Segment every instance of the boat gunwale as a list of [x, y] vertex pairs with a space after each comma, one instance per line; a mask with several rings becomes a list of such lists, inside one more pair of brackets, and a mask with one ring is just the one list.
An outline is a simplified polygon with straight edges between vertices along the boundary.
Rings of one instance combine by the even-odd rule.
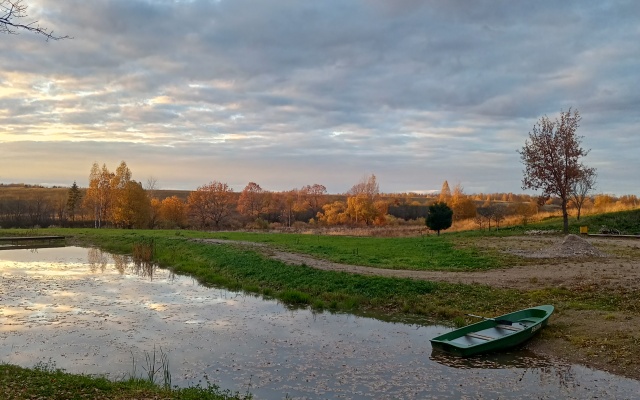
[[[466, 356], [512, 348], [530, 339], [542, 327], [547, 325], [549, 319], [554, 310], [553, 305], [543, 305], [524, 309], [493, 318], [488, 319], [453, 330], [437, 336], [430, 340], [433, 349]], [[500, 328], [497, 320], [507, 320], [517, 324], [524, 320], [533, 318], [540, 319], [530, 324], [519, 324], [524, 328], [517, 330]], [[466, 334], [472, 333], [483, 336], [492, 337], [483, 331], [492, 329], [491, 333], [500, 330], [508, 331], [490, 340], [483, 338], [475, 338]], [[530, 314], [544, 312], [541, 316], [534, 316]]]

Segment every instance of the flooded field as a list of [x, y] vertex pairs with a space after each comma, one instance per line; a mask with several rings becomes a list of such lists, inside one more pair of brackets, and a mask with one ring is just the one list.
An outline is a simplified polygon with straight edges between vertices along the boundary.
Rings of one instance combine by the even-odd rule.
[[307, 310], [290, 310], [278, 302], [216, 288], [203, 287], [190, 277], [177, 276], [166, 270], [134, 263], [129, 257], [108, 254], [96, 249], [68, 247], [48, 249], [0, 251], [0, 361], [30, 367], [39, 362], [52, 364], [73, 373], [106, 374], [114, 380], [131, 375], [136, 364], [136, 375], [144, 375], [145, 355], [161, 349], [168, 356], [173, 385], [187, 386], [208, 380], [225, 388], [254, 394], [257, 399], [281, 399], [285, 397], [304, 399], [342, 398], [347, 399], [439, 399], [446, 398], [465, 399], [555, 399], [638, 398], [640, 382], [546, 358], [524, 351], [463, 360], [432, 353], [428, 339], [446, 331], [446, 327], [404, 323], [392, 323], [347, 314], [313, 313]]

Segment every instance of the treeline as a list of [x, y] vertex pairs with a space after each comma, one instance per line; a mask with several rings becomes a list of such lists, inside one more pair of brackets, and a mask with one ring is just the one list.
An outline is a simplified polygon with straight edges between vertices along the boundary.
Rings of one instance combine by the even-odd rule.
[[[373, 226], [424, 225], [429, 205], [435, 202], [444, 202], [452, 209], [454, 221], [472, 220], [479, 229], [495, 229], [508, 217], [516, 216], [519, 222], [525, 224], [542, 210], [558, 209], [558, 200], [553, 198], [540, 198], [522, 194], [500, 193], [467, 195], [459, 184], [451, 190], [446, 180], [439, 194], [396, 193], [392, 194], [381, 193], [375, 175], [366, 176], [345, 194], [328, 194], [325, 185], [312, 184], [288, 191], [276, 192], [265, 190], [252, 181], [240, 192], [234, 192], [225, 182], [211, 181], [190, 192], [159, 191], [153, 178], [144, 185], [134, 179], [124, 160], [113, 173], [104, 165], [93, 164], [89, 174], [88, 188], [81, 188], [75, 183], [69, 188], [44, 188], [36, 185], [0, 184], [0, 228], [50, 226], [184, 229], [261, 229], [285, 227], [301, 228], [311, 226]], [[603, 194], [588, 197], [581, 207], [586, 209], [637, 208], [640, 202], [634, 194], [618, 197]]]

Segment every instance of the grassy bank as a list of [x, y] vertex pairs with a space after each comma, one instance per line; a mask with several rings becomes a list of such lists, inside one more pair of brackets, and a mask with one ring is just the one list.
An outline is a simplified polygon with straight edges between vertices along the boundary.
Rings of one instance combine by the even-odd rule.
[[[324, 271], [305, 266], [292, 266], [270, 258], [252, 248], [232, 245], [215, 245], [196, 242], [190, 239], [212, 237], [268, 243], [287, 249], [303, 252], [320, 246], [345, 253], [352, 248], [362, 248], [358, 254], [377, 254], [381, 249], [399, 247], [404, 250], [390, 251], [386, 259], [389, 265], [402, 260], [414, 268], [460, 270], [456, 263], [444, 269], [445, 260], [473, 258], [470, 254], [478, 250], [459, 249], [454, 243], [469, 240], [464, 234], [447, 237], [408, 238], [404, 241], [397, 238], [318, 237], [312, 235], [266, 234], [252, 233], [207, 233], [191, 231], [161, 231], [92, 229], [82, 230], [54, 229], [40, 233], [70, 235], [76, 242], [86, 245], [93, 244], [114, 252], [131, 253], [134, 244], [143, 242], [155, 244], [154, 259], [162, 265], [170, 267], [176, 272], [192, 275], [204, 284], [245, 291], [279, 299], [292, 306], [310, 306], [316, 309], [374, 312], [389, 315], [415, 314], [434, 319], [461, 320], [465, 313], [481, 312], [496, 314], [536, 304], [553, 303], [561, 309], [566, 308], [607, 311], [640, 311], [640, 300], [634, 294], [622, 291], [604, 292], [592, 287], [577, 291], [554, 287], [529, 291], [497, 289], [482, 285], [467, 285], [350, 274], [342, 272]], [[505, 266], [505, 259], [487, 254], [478, 257], [494, 265]], [[423, 248], [440, 248], [435, 253], [444, 255], [435, 262], [429, 260]], [[457, 257], [445, 253], [460, 253]]]
[[[538, 304], [554, 304], [557, 309], [555, 322], [542, 332], [541, 337], [569, 345], [567, 352], [583, 353], [593, 358], [589, 362], [600, 367], [610, 361], [624, 359], [632, 366], [640, 366], [640, 340], [633, 332], [623, 336], [594, 335], [573, 323], [576, 318], [584, 318], [584, 311], [596, 318], [603, 314], [610, 320], [626, 321], [627, 316], [640, 317], [640, 299], [636, 293], [623, 290], [602, 290], [595, 286], [586, 286], [577, 290], [555, 287], [532, 290], [513, 290], [492, 288], [481, 284], [467, 285], [358, 275], [320, 270], [305, 266], [291, 266], [270, 258], [254, 248], [229, 244], [217, 245], [195, 242], [194, 238], [214, 238], [260, 242], [279, 249], [308, 254], [342, 263], [387, 268], [452, 271], [484, 270], [514, 265], [511, 257], [476, 248], [473, 238], [489, 235], [507, 236], [533, 229], [559, 230], [562, 222], [557, 219], [523, 227], [514, 227], [491, 233], [474, 232], [410, 238], [373, 238], [265, 233], [125, 230], [99, 229], [50, 229], [34, 231], [0, 230], [0, 236], [20, 235], [64, 235], [71, 238], [67, 242], [83, 245], [95, 245], [107, 250], [120, 253], [131, 253], [134, 245], [141, 243], [153, 244], [155, 261], [180, 273], [192, 275], [204, 284], [245, 291], [280, 300], [291, 307], [309, 307], [319, 310], [359, 312], [384, 318], [416, 316], [426, 323], [433, 320], [447, 321], [458, 325], [472, 321], [463, 315], [468, 313], [495, 315]], [[43, 379], [73, 385], [69, 392], [84, 395], [83, 388], [73, 377], [57, 377], [60, 372], [18, 369], [14, 371], [12, 366], [2, 366], [0, 393], [5, 387], [19, 388], [22, 380]], [[640, 210], [601, 216], [590, 216], [571, 223], [576, 234], [580, 225], [587, 225], [592, 232], [603, 225], [613, 228], [624, 224], [626, 231], [640, 230]], [[122, 389], [129, 397], [74, 397], [81, 398], [234, 398], [230, 397], [169, 397], [174, 396], [190, 396], [188, 392], [165, 393], [159, 388], [137, 387], [134, 381], [131, 388]], [[86, 385], [100, 390], [103, 385], [127, 385], [123, 382], [105, 382], [99, 379]], [[51, 398], [37, 392], [28, 392], [23, 398]], [[148, 394], [138, 395], [136, 390], [156, 390]], [[21, 374], [34, 374], [23, 379]]]
[[141, 379], [130, 379], [119, 381], [111, 381], [105, 378], [82, 375], [69, 374], [47, 365], [38, 365], [30, 369], [12, 365], [0, 364], [0, 398], [8, 400], [27, 399], [67, 400], [69, 399], [114, 400], [146, 399], [153, 400], [246, 400], [252, 397], [223, 391], [215, 386], [165, 389]]

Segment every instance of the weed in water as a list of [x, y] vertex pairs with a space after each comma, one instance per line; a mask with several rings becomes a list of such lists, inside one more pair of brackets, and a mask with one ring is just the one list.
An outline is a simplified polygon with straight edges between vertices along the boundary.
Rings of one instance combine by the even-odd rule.
[[286, 290], [277, 297], [284, 302], [288, 304], [297, 305], [305, 304], [309, 304], [311, 297], [309, 294], [294, 290]]
[[[153, 385], [157, 384], [156, 380], [159, 373], [162, 373], [162, 386], [166, 389], [171, 388], [171, 377], [168, 354], [163, 351], [161, 346], [157, 352], [155, 345], [152, 353], [145, 351], [144, 353], [145, 363], [142, 367], [146, 373], [146, 380]], [[137, 377], [137, 368], [135, 358], [132, 352], [132, 373], [131, 378], [136, 379]]]

